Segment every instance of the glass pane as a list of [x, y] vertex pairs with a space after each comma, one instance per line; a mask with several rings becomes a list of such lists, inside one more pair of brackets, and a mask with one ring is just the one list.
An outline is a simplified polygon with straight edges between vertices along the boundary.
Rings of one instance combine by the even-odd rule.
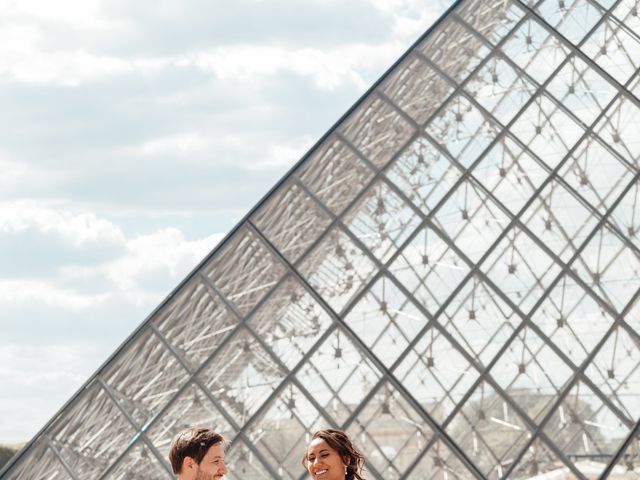
[[299, 270], [311, 285], [336, 312], [340, 313], [350, 300], [374, 274], [376, 267], [370, 258], [344, 233], [338, 227], [334, 227], [323, 239], [319, 245], [306, 257]]
[[256, 456], [253, 451], [249, 449], [245, 443], [239, 440], [235, 440], [232, 447], [226, 455], [225, 459], [228, 467], [229, 473], [227, 477], [232, 480], [270, 480], [274, 478], [261, 462]]
[[115, 461], [133, 439], [136, 432], [131, 424], [111, 400], [103, 388], [99, 384], [95, 383], [84, 391], [84, 392], [71, 408], [67, 409], [51, 428], [51, 441], [61, 455], [64, 460], [79, 478], [98, 478], [102, 472]]
[[607, 18], [585, 42], [581, 49], [605, 71], [619, 82], [624, 85], [640, 66], [640, 42], [637, 33], [633, 34], [627, 31], [627, 27]]
[[420, 125], [425, 123], [435, 112], [439, 106], [450, 94], [453, 90], [453, 86], [440, 74], [422, 59], [411, 56], [395, 71], [384, 81], [382, 89], [387, 96], [400, 108], [414, 119]]
[[249, 320], [250, 325], [260, 338], [264, 339], [276, 355], [289, 369], [293, 369], [296, 365], [329, 327], [332, 322], [329, 316], [308, 291], [293, 278], [288, 278], [255, 313]]
[[433, 230], [424, 228], [414, 237], [390, 267], [390, 271], [429, 313], [434, 314], [445, 302], [454, 291], [465, 279], [469, 271], [469, 267], [439, 234]]
[[340, 131], [349, 142], [374, 165], [378, 168], [383, 168], [391, 158], [395, 156], [406, 143], [414, 132], [414, 127], [391, 106], [380, 98], [372, 95], [340, 126]]
[[297, 479], [304, 471], [301, 461], [312, 432], [327, 424], [327, 420], [322, 418], [320, 413], [303, 393], [294, 384], [288, 384], [279, 395], [266, 406], [265, 412], [257, 423], [252, 426], [247, 433], [248, 437], [271, 467], [281, 479]]
[[226, 306], [216, 293], [198, 278], [196, 278], [184, 286], [167, 307], [157, 314], [154, 323], [162, 334], [183, 357], [192, 370], [196, 370], [227, 337], [237, 324], [238, 319]]
[[488, 479], [498, 479], [502, 477], [512, 460], [520, 451], [524, 449], [530, 436], [529, 428], [526, 423], [515, 410], [511, 404], [497, 393], [490, 385], [483, 381], [474, 391], [461, 410], [447, 427], [447, 431], [460, 447], [474, 462]]
[[517, 228], [513, 228], [503, 238], [483, 264], [483, 269], [489, 277], [522, 312], [526, 313], [539, 301], [545, 290], [558, 275], [561, 267], [553, 261], [532, 238]]
[[422, 209], [425, 214], [435, 207], [449, 190], [459, 179], [462, 175], [462, 171], [445, 154], [441, 152], [425, 138], [420, 137], [411, 144], [386, 172], [387, 177], [401, 189], [413, 204]]
[[203, 269], [203, 273], [215, 284], [229, 302], [230, 301], [242, 316], [248, 314], [251, 310], [266, 293], [274, 287], [285, 272], [285, 267], [275, 258], [252, 232], [246, 229], [241, 229]]
[[251, 219], [267, 238], [291, 263], [295, 263], [303, 253], [307, 250], [326, 228], [330, 222], [329, 216], [295, 183], [289, 183], [280, 188]]
[[373, 254], [383, 263], [387, 262], [396, 252], [407, 238], [417, 227], [420, 221], [415, 211], [384, 182], [376, 182], [371, 186], [354, 206], [345, 214], [343, 222], [368, 249]]
[[125, 456], [105, 479], [106, 480], [165, 480], [170, 477], [170, 470], [167, 464], [165, 468], [144, 443], [139, 441]]
[[297, 174], [310, 191], [324, 203], [334, 214], [339, 215], [371, 180], [373, 176], [373, 172], [353, 151], [333, 137], [330, 137], [300, 169]]
[[113, 364], [101, 376], [111, 388], [123, 408], [133, 417], [137, 424], [141, 427], [166, 404], [188, 378], [188, 373], [182, 366], [177, 359], [151, 330], [147, 329], [125, 349]]
[[402, 394], [396, 390], [390, 382], [384, 381], [358, 415], [348, 430], [358, 447], [366, 452], [366, 463], [385, 479], [398, 479], [413, 462], [426, 445], [432, 441], [434, 434], [420, 414]]
[[268, 353], [248, 331], [243, 330], [227, 341], [224, 347], [211, 362], [207, 364], [199, 375], [206, 387], [238, 425], [242, 426], [256, 411], [283, 380], [285, 373], [274, 358]]
[[569, 54], [568, 48], [562, 44], [556, 36], [551, 34], [535, 20], [529, 19], [522, 23], [501, 48], [505, 56], [514, 62], [531, 77], [540, 84], [544, 83]]
[[384, 276], [376, 282], [350, 312], [344, 320], [349, 326], [376, 356], [389, 368], [394, 363], [409, 344], [427, 323], [427, 319], [408, 299], [388, 277]]
[[296, 375], [299, 380], [317, 404], [325, 410], [331, 417], [336, 425], [342, 424], [357, 407], [362, 400], [377, 383], [381, 377], [381, 373], [367, 357], [342, 330], [336, 329], [314, 353], [307, 363]]
[[443, 21], [439, 28], [422, 43], [418, 48], [423, 55], [432, 61], [448, 76], [458, 83], [462, 82], [479, 64], [489, 53], [489, 49], [479, 37], [453, 18], [449, 17]]
[[604, 13], [604, 9], [595, 2], [584, 0], [546, 0], [535, 8], [546, 21], [574, 44], [579, 44], [588, 31], [598, 22]]
[[464, 167], [468, 167], [474, 163], [495, 138], [498, 134], [499, 128], [487, 115], [476, 107], [464, 97], [460, 95], [450, 101], [427, 126], [425, 130], [428, 135], [450, 158], [455, 159]]
[[181, 431], [186, 428], [199, 426], [211, 429], [223, 435], [226, 440], [231, 440], [236, 432], [209, 397], [220, 399], [224, 397], [224, 393], [206, 394], [197, 384], [191, 384], [186, 387], [166, 410], [162, 412], [161, 416], [154, 421], [148, 432], [148, 437], [164, 459], [168, 457], [170, 445], [173, 438]]
[[72, 478], [64, 468], [51, 449], [42, 442], [31, 447], [27, 453], [28, 456], [22, 459], [7, 473], [7, 480], [72, 480]]

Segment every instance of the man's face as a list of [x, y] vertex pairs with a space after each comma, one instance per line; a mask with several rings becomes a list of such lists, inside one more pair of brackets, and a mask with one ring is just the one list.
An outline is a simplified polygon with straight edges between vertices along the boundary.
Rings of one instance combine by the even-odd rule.
[[224, 451], [221, 443], [211, 446], [198, 466], [195, 480], [218, 480], [223, 478], [228, 472], [224, 459]]

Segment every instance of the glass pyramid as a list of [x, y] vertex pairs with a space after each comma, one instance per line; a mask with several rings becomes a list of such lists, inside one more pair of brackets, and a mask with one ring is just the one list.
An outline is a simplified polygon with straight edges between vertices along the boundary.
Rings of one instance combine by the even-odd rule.
[[304, 479], [300, 459], [311, 430], [331, 425], [347, 429], [367, 456], [368, 479], [420, 479], [639, 478], [640, 400], [640, 168], [640, 22], [638, 0], [459, 0], [347, 113], [172, 294], [1, 473], [7, 480], [171, 479], [166, 455], [171, 437], [186, 425], [210, 425], [231, 440], [230, 479]]

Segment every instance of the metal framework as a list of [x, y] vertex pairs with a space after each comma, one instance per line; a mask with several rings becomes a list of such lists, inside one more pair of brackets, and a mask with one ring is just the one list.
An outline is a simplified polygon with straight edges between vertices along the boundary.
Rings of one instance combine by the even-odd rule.
[[569, 478], [640, 478], [640, 204], [640, 21], [638, 0], [460, 0], [365, 94], [146, 321], [0, 474], [9, 480], [171, 479], [166, 455], [171, 437], [185, 425], [210, 425], [232, 440], [229, 457], [231, 479], [303, 479], [300, 457], [313, 429], [331, 425], [347, 429], [366, 454], [369, 479], [523, 479], [563, 470]]

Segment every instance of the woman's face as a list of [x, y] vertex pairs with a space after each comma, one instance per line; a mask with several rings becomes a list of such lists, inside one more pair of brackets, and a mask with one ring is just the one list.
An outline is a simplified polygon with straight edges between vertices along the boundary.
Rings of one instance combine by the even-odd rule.
[[309, 445], [307, 449], [306, 460], [307, 469], [314, 480], [345, 480], [345, 471], [346, 465], [336, 450], [335, 450], [324, 440], [320, 438], [315, 438]]

